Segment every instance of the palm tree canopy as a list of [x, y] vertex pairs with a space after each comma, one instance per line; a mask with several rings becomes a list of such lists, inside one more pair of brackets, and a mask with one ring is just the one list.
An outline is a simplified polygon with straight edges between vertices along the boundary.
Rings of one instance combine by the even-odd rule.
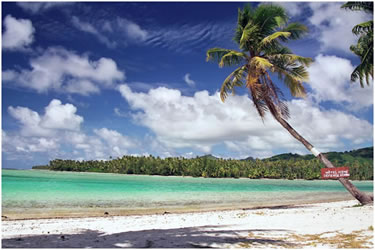
[[[368, 86], [370, 83], [370, 76], [373, 80], [373, 19], [365, 22], [358, 24], [353, 27], [352, 32], [359, 37], [357, 44], [350, 47], [350, 50], [360, 58], [361, 62], [354, 70], [351, 75], [351, 81], [355, 82], [355, 81], [359, 80], [362, 87], [364, 87], [364, 82], [365, 80]], [[342, 8], [354, 11], [363, 11], [369, 13], [373, 13], [373, 2], [348, 2], [341, 6]]]
[[341, 8], [348, 9], [354, 11], [364, 11], [369, 13], [373, 13], [373, 2], [369, 2], [371, 1], [367, 2], [348, 2], [341, 6]]
[[263, 118], [268, 110], [273, 116], [287, 118], [289, 117], [289, 112], [281, 91], [271, 80], [271, 74], [275, 73], [278, 77], [290, 90], [292, 95], [297, 97], [301, 97], [305, 96], [305, 90], [302, 83], [308, 79], [308, 73], [306, 68], [312, 61], [312, 59], [293, 54], [290, 49], [282, 44], [291, 40], [299, 39], [308, 31], [307, 27], [299, 23], [288, 23], [289, 19], [285, 11], [281, 6], [265, 4], [252, 9], [250, 5], [246, 5], [243, 9], [238, 10], [237, 26], [233, 40], [238, 44], [240, 51], [221, 48], [213, 48], [207, 51], [207, 61], [217, 61], [220, 67], [229, 66], [235, 66], [237, 67], [224, 81], [220, 90], [220, 96], [223, 102], [230, 92], [234, 94], [234, 88], [244, 86], [248, 89], [253, 102], [260, 116]]

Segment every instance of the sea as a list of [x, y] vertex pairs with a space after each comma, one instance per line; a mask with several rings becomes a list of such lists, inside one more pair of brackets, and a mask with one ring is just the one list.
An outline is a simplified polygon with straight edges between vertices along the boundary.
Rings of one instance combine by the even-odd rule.
[[[202, 178], [167, 176], [152, 176], [103, 173], [62, 172], [43, 170], [2, 170], [2, 215], [11, 219], [65, 217], [79, 217], [113, 215], [129, 215], [180, 212], [186, 212], [233, 209], [250, 209], [258, 207], [271, 207], [299, 205], [321, 202], [349, 200], [353, 198], [337, 180], [316, 180], [312, 181], [302, 180], [250, 179], [242, 178], [238, 179], [230, 178]], [[363, 192], [373, 192], [373, 181], [352, 181]]]

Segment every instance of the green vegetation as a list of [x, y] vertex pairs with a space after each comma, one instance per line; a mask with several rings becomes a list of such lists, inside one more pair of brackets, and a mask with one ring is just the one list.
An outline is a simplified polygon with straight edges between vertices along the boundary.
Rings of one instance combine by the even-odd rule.
[[[81, 161], [56, 159], [51, 161], [48, 166], [36, 166], [32, 169], [47, 169], [57, 171], [101, 172], [106, 173], [134, 174], [149, 175], [209, 177], [228, 177], [237, 178], [242, 177], [255, 179], [260, 178], [289, 179], [308, 179], [306, 180], [320, 179], [320, 170], [323, 166], [318, 159], [310, 155], [302, 156], [294, 154], [283, 154], [266, 159], [246, 160], [220, 159], [210, 155], [188, 159], [181, 157], [177, 157], [161, 159], [162, 158], [151, 156], [144, 156], [140, 157], [132, 156], [126, 156], [106, 161]], [[341, 153], [331, 152], [326, 154], [336, 166], [349, 166], [352, 180], [373, 180], [373, 156], [372, 158], [373, 147]]]
[[[361, 86], [364, 87], [364, 80], [369, 86], [371, 82], [369, 81], [370, 76], [373, 80], [373, 20], [369, 20], [359, 24], [355, 25], [352, 30], [352, 33], [359, 37], [356, 45], [351, 45], [350, 50], [360, 58], [360, 63], [354, 70], [351, 75], [351, 81], [355, 82], [359, 79]], [[373, 2], [346, 2], [341, 8], [354, 11], [361, 11], [372, 14], [373, 12]]]

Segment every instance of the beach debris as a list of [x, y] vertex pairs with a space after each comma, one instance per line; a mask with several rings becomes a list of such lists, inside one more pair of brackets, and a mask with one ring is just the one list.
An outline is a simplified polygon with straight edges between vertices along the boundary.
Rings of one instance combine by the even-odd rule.
[[109, 213], [108, 212], [104, 212], [104, 215], [109, 215]]
[[163, 215], [168, 214], [170, 214], [170, 212], [166, 211], [164, 211]]

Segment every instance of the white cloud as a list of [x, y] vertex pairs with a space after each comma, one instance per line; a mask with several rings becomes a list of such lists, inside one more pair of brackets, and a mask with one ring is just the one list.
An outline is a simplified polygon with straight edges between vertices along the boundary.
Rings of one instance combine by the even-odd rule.
[[78, 79], [74, 79], [76, 80], [72, 80], [68, 81], [65, 87], [65, 91], [69, 93], [74, 93], [83, 95], [87, 96], [91, 94], [98, 93], [100, 92], [100, 90], [98, 86], [97, 86], [92, 82], [88, 80], [82, 79], [84, 80]]
[[19, 135], [10, 135], [6, 132], [2, 130], [2, 142], [3, 152], [10, 154], [16, 155], [20, 155], [25, 156], [25, 153], [46, 152], [57, 150], [59, 146], [58, 140], [55, 138], [33, 137], [23, 137]]
[[195, 80], [194, 82], [191, 78], [190, 80], [190, 75], [188, 72], [186, 75], [185, 73], [184, 80], [190, 87], [194, 87], [195, 85]]
[[309, 5], [313, 13], [309, 19], [310, 23], [318, 29], [318, 34], [314, 35], [320, 42], [322, 46], [322, 50], [325, 51], [329, 49], [340, 50], [349, 53], [351, 53], [349, 49], [350, 45], [355, 44], [358, 38], [352, 34], [352, 29], [355, 25], [363, 22], [372, 19], [372, 16], [358, 11], [349, 11], [340, 8], [343, 3], [341, 2], [311, 2]]
[[[134, 111], [133, 119], [142, 125], [147, 127], [155, 133], [157, 140], [169, 148], [180, 148], [191, 147], [205, 153], [210, 152], [212, 146], [223, 143], [232, 150], [245, 151], [249, 154], [260, 155], [265, 152], [271, 152], [279, 150], [304, 151], [303, 146], [297, 141], [271, 117], [267, 117], [265, 123], [261, 121], [252, 104], [246, 95], [230, 97], [225, 103], [221, 103], [218, 92], [211, 96], [207, 91], [196, 92], [192, 97], [182, 96], [180, 91], [161, 87], [151, 90], [147, 93], [135, 93], [126, 85], [120, 85], [119, 90]], [[372, 141], [372, 125], [351, 115], [335, 110], [323, 110], [308, 100], [292, 100], [289, 105], [292, 118], [290, 122], [292, 126], [321, 150], [335, 149], [343, 147], [342, 139], [351, 140], [353, 145], [360, 143]], [[360, 129], [353, 130], [353, 126]]]
[[[74, 27], [81, 31], [89, 33], [95, 36], [101, 43], [105, 44], [108, 48], [113, 49], [121, 45], [127, 46], [130, 43], [137, 43], [144, 42], [148, 36], [148, 32], [139, 25], [132, 21], [127, 19], [118, 17], [111, 20], [97, 20], [94, 22], [90, 22], [84, 21], [73, 15], [72, 19], [72, 23]], [[120, 41], [122, 42], [115, 42]]]
[[49, 9], [56, 7], [61, 7], [59, 6], [74, 4], [71, 2], [17, 2], [17, 5], [23, 9], [25, 11], [29, 12], [33, 14], [41, 13]]
[[127, 153], [127, 149], [135, 146], [135, 143], [129, 138], [125, 136], [114, 130], [110, 130], [106, 128], [103, 128], [99, 129], [94, 129], [94, 133], [97, 135], [106, 142], [106, 143], [117, 156], [119, 156], [123, 155]]
[[5, 31], [2, 36], [2, 45], [3, 49], [16, 50], [22, 50], [32, 43], [34, 39], [34, 34], [35, 30], [33, 26], [31, 21], [26, 19], [18, 19], [14, 18], [10, 15], [7, 15], [4, 20]]
[[97, 37], [100, 42], [104, 44], [109, 48], [116, 48], [117, 44], [116, 42], [112, 41], [110, 41], [107, 37], [102, 34], [91, 24], [90, 23], [81, 21], [78, 17], [74, 16], [72, 18], [72, 22], [75, 27], [80, 30], [91, 34]]
[[[181, 53], [189, 53], [196, 50], [206, 50], [210, 48], [210, 46], [221, 46], [226, 47], [223, 44], [223, 38], [228, 38], [229, 41], [233, 36], [233, 31], [235, 28], [233, 22], [229, 22], [215, 23], [207, 22], [193, 25], [189, 24], [175, 24], [172, 26], [158, 27], [154, 27], [150, 30], [145, 43], [150, 46], [164, 48]], [[229, 43], [228, 46], [232, 46]]]
[[116, 82], [125, 79], [125, 74], [117, 68], [117, 64], [112, 59], [103, 57], [96, 61], [92, 61], [85, 55], [78, 55], [71, 51], [66, 50], [62, 48], [49, 48], [41, 55], [30, 60], [30, 64], [31, 70], [24, 69], [19, 72], [12, 70], [8, 70], [2, 73], [6, 75], [6, 81], [12, 82], [21, 86], [34, 89], [38, 92], [46, 92], [50, 90], [87, 95], [93, 93], [98, 93], [100, 88], [106, 88], [113, 87]]
[[51, 136], [53, 132], [49, 130], [40, 126], [41, 121], [42, 119], [37, 112], [31, 110], [25, 107], [16, 107], [9, 106], [8, 111], [11, 116], [17, 120], [22, 124], [21, 129], [21, 134], [24, 136]]
[[74, 105], [70, 104], [62, 104], [60, 100], [54, 99], [50, 103], [45, 109], [45, 114], [40, 124], [44, 128], [64, 130], [73, 130], [77, 131], [80, 130], [80, 126], [83, 121], [83, 117], [76, 115], [77, 109]]
[[350, 61], [346, 59], [334, 56], [330, 56], [319, 54], [315, 59], [313, 64], [308, 68], [310, 79], [309, 84], [312, 89], [312, 95], [318, 102], [327, 101], [331, 101], [335, 103], [343, 103], [347, 105], [343, 106], [348, 109], [355, 110], [373, 106], [373, 85], [367, 86], [365, 88], [361, 88], [359, 82], [350, 84], [350, 75], [354, 68]]
[[83, 121], [83, 117], [76, 114], [77, 109], [74, 105], [70, 104], [62, 104], [60, 100], [54, 99], [49, 104], [45, 109], [45, 114], [41, 116], [36, 112], [29, 109], [25, 107], [15, 107], [9, 106], [8, 111], [10, 115], [21, 123], [21, 135], [26, 136], [41, 136], [48, 137], [55, 136], [59, 130], [67, 130], [78, 131], [80, 130], [80, 126]]
[[119, 117], [128, 117], [128, 115], [127, 114], [122, 112], [120, 109], [116, 107], [115, 109], [114, 107], [114, 113]]
[[302, 14], [303, 13], [303, 9], [304, 3], [298, 2], [274, 2], [271, 4], [274, 4], [282, 6], [287, 12], [291, 17], [297, 16]]
[[118, 16], [117, 21], [117, 25], [119, 29], [125, 32], [127, 37], [133, 40], [138, 41], [144, 41], [146, 40], [148, 36], [148, 32], [140, 27], [140, 26], [132, 21], [129, 20], [124, 18], [119, 18]]
[[2, 140], [3, 150], [10, 158], [27, 157], [23, 154], [41, 153], [49, 155], [50, 158], [62, 158], [66, 157], [71, 158], [71, 151], [74, 151], [74, 157], [81, 159], [106, 159], [110, 156], [118, 157], [128, 153], [128, 150], [139, 146], [138, 141], [116, 131], [107, 128], [93, 129], [91, 135], [82, 132], [80, 128], [83, 123], [84, 118], [76, 114], [77, 110], [75, 106], [71, 104], [62, 104], [60, 100], [53, 99], [45, 109], [44, 114], [40, 114], [26, 107], [8, 107], [8, 113], [20, 123], [20, 130], [7, 131], [3, 131]]

